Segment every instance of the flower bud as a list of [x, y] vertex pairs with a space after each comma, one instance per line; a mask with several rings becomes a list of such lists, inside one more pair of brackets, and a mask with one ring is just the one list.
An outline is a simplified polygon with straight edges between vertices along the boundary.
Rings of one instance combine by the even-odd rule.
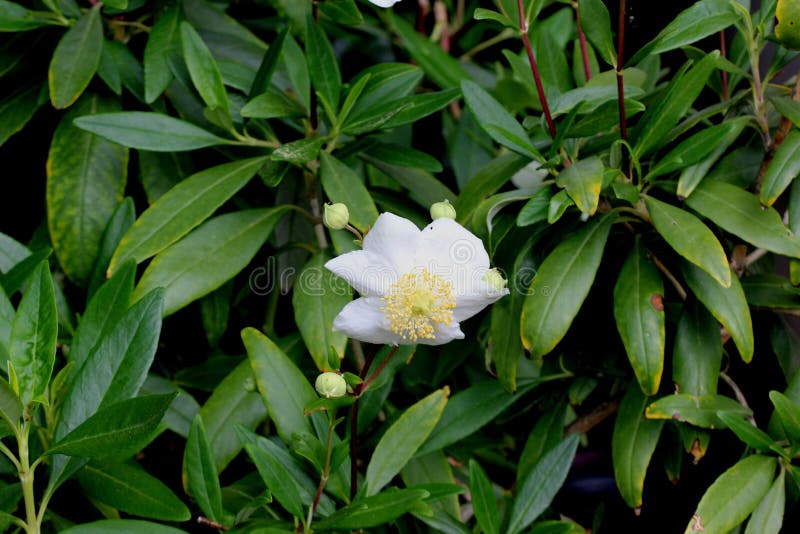
[[323, 216], [323, 222], [326, 227], [335, 230], [339, 230], [345, 228], [349, 221], [349, 211], [346, 205], [342, 203], [336, 203], [332, 204], [328, 203], [324, 205]]
[[315, 389], [321, 396], [328, 399], [341, 397], [344, 396], [347, 391], [347, 384], [344, 378], [336, 372], [326, 372], [319, 375], [315, 382]]
[[451, 205], [449, 201], [445, 199], [444, 201], [435, 203], [431, 206], [430, 211], [431, 218], [434, 220], [441, 218], [456, 219], [456, 212], [455, 208]]
[[482, 279], [487, 282], [490, 286], [499, 291], [501, 291], [506, 287], [508, 282], [496, 268], [492, 268], [487, 271]]

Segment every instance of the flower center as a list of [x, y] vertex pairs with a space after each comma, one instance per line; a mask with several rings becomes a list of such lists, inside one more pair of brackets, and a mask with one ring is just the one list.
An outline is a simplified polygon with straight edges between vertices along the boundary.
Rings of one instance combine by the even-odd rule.
[[390, 330], [408, 341], [415, 342], [419, 339], [433, 339], [438, 328], [452, 323], [454, 309], [456, 304], [451, 282], [431, 273], [427, 269], [424, 269], [405, 274], [389, 288], [388, 294], [382, 298], [385, 305], [381, 309], [389, 320]]

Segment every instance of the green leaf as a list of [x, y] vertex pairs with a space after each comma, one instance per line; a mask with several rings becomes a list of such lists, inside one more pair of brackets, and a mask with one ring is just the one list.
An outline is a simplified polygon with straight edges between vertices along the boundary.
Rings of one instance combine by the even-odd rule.
[[770, 399], [775, 407], [775, 411], [779, 419], [783, 429], [787, 437], [796, 447], [800, 445], [800, 406], [785, 395], [777, 391], [770, 391], [769, 395]]
[[116, 208], [108, 222], [102, 236], [98, 253], [88, 287], [88, 297], [90, 298], [97, 292], [99, 288], [107, 279], [107, 270], [114, 252], [123, 236], [135, 222], [136, 217], [134, 203], [132, 197], [126, 197]]
[[629, 62], [635, 63], [650, 55], [658, 54], [679, 48], [685, 45], [693, 43], [718, 32], [737, 22], [740, 16], [727, 0], [702, 0], [683, 11], [650, 42], [639, 50]]
[[796, 126], [800, 127], [800, 102], [796, 101], [789, 97], [774, 97], [769, 99], [770, 101], [778, 112], [792, 122]]
[[717, 180], [706, 180], [698, 185], [686, 202], [689, 207], [706, 217], [722, 228], [734, 234], [757, 247], [764, 248], [772, 252], [793, 257], [800, 257], [800, 239], [783, 224], [780, 214], [772, 208], [764, 208], [759, 202], [756, 196], [736, 186]]
[[306, 22], [306, 56], [308, 63], [309, 74], [313, 82], [314, 88], [332, 109], [338, 109], [341, 89], [341, 76], [338, 63], [332, 47], [321, 25], [317, 24], [310, 15]]
[[208, 518], [220, 523], [224, 521], [224, 514], [219, 479], [213, 455], [201, 416], [197, 414], [193, 419], [184, 454], [184, 465], [188, 491], [193, 496], [199, 507]]
[[13, 323], [9, 343], [10, 363], [13, 367], [16, 384], [12, 382], [24, 407], [35, 402], [48, 403], [46, 393], [54, 366], [58, 325], [54, 288], [47, 261], [42, 261], [30, 275]]
[[613, 223], [615, 219], [615, 215], [608, 215], [597, 221], [593, 221], [558, 245], [547, 257], [541, 265], [524, 301], [521, 318], [523, 343], [533, 358], [538, 358], [550, 352], [563, 337], [577, 314], [591, 287], [600, 264], [604, 247]]
[[168, 315], [218, 288], [246, 267], [270, 235], [287, 208], [281, 207], [240, 211], [218, 216], [204, 223], [190, 234], [157, 255], [148, 266], [134, 292], [132, 299], [137, 300], [155, 288], [164, 288], [164, 316]]
[[665, 321], [663, 300], [664, 290], [663, 283], [656, 268], [648, 258], [646, 250], [638, 238], [633, 249], [621, 270], [614, 289], [614, 315], [617, 327], [641, 389], [645, 395], [653, 395], [658, 391], [664, 367]]
[[346, 165], [324, 151], [320, 156], [320, 178], [322, 186], [328, 198], [333, 202], [339, 202], [348, 205], [350, 216], [350, 221], [355, 227], [363, 230], [373, 225], [378, 216], [378, 212], [369, 192], [360, 177]]
[[283, 161], [298, 164], [306, 163], [316, 159], [319, 155], [321, 146], [325, 143], [325, 140], [320, 138], [306, 138], [284, 144], [274, 150], [269, 158], [274, 161]]
[[141, 215], [122, 239], [110, 263], [109, 270], [112, 274], [126, 259], [133, 258], [139, 263], [160, 252], [186, 235], [206, 219], [249, 182], [265, 162], [265, 158], [258, 157], [231, 162], [216, 166], [197, 173], [185, 179], [162, 196]]
[[694, 301], [685, 306], [678, 324], [673, 350], [672, 379], [678, 392], [696, 395], [716, 394], [722, 358], [722, 342], [718, 324], [714, 318], [701, 304]]
[[537, 421], [527, 438], [517, 466], [517, 479], [522, 480], [526, 478], [545, 453], [549, 451], [561, 442], [563, 435], [567, 406], [567, 401], [563, 400], [542, 414]]
[[604, 61], [610, 65], [615, 66], [617, 61], [616, 52], [612, 35], [610, 16], [607, 9], [601, 0], [579, 0], [579, 13], [581, 26], [588, 40]]
[[279, 436], [287, 443], [291, 443], [293, 433], [311, 432], [310, 421], [304, 415], [304, 408], [318, 397], [305, 377], [290, 359], [268, 338], [253, 328], [245, 328], [241, 334], [256, 381], [257, 386], [270, 417], [274, 423]]
[[704, 428], [725, 428], [724, 422], [719, 419], [718, 413], [723, 412], [734, 414], [741, 417], [748, 417], [752, 415], [752, 411], [732, 399], [719, 395], [695, 395], [680, 393], [664, 397], [647, 406], [645, 414], [648, 419], [672, 419], [689, 423]]
[[729, 532], [746, 519], [768, 492], [773, 479], [776, 463], [775, 458], [758, 455], [752, 455], [740, 461], [720, 475], [706, 491], [698, 505], [695, 513], [686, 528], [685, 534], [689, 534], [699, 531], [698, 524], [708, 534]]
[[356, 135], [379, 129], [389, 129], [413, 123], [443, 108], [460, 96], [460, 91], [455, 88], [438, 92], [409, 96], [380, 103], [374, 106], [364, 109], [357, 114], [351, 114], [349, 119], [345, 121], [341, 128], [343, 132]]
[[284, 465], [260, 446], [262, 441], [246, 443], [244, 447], [272, 495], [289, 513], [298, 518], [304, 518], [302, 498], [298, 490], [297, 485]]
[[47, 455], [60, 454], [90, 458], [111, 456], [119, 458], [124, 458], [138, 452], [151, 441], [159, 424], [170, 405], [175, 398], [175, 394], [153, 395], [123, 400], [103, 407], [67, 434], [55, 442], [51, 448], [46, 451]]
[[276, 118], [299, 117], [305, 115], [305, 111], [301, 104], [291, 96], [283, 92], [273, 88], [269, 88], [266, 92], [260, 94], [251, 100], [239, 110], [243, 118], [260, 118], [265, 119]]
[[695, 189], [708, 174], [712, 166], [725, 154], [732, 143], [737, 139], [746, 123], [743, 121], [729, 121], [723, 124], [728, 124], [733, 125], [731, 129], [725, 132], [723, 136], [717, 140], [716, 145], [707, 157], [701, 161], [683, 169], [678, 181], [676, 194], [680, 200], [690, 196]]
[[170, 61], [175, 59], [180, 50], [179, 31], [180, 11], [178, 4], [174, 4], [158, 17], [149, 34], [144, 52], [144, 62], [145, 101], [149, 104], [155, 101], [167, 88], [173, 79], [173, 75], [170, 66]]
[[481, 127], [496, 141], [502, 145], [518, 153], [543, 163], [544, 159], [535, 147], [522, 127], [508, 111], [488, 93], [475, 83], [471, 81], [462, 81], [461, 88], [467, 105], [473, 113]]
[[10, 137], [24, 128], [38, 110], [48, 99], [47, 89], [44, 85], [36, 83], [22, 88], [0, 101], [0, 145], [4, 144]]
[[48, 73], [50, 97], [53, 106], [58, 109], [63, 109], [74, 103], [87, 87], [94, 76], [100, 64], [103, 45], [103, 32], [100, 14], [101, 5], [96, 5], [91, 10], [82, 15], [70, 29], [63, 35], [55, 49], [51, 60]]
[[163, 483], [157, 478], [147, 473], [138, 463], [131, 461], [120, 463], [93, 461], [82, 469], [78, 477], [82, 489], [88, 497], [131, 515], [164, 521], [183, 522], [191, 519], [191, 513], [184, 503]]
[[579, 435], [573, 434], [565, 438], [556, 446], [546, 453], [536, 464], [524, 480], [522, 480], [509, 513], [510, 520], [507, 530], [508, 534], [515, 534], [525, 530], [550, 504], [565, 480], [579, 444]]
[[769, 435], [752, 424], [746, 421], [739, 416], [726, 412], [719, 412], [717, 416], [743, 443], [756, 450], [768, 453], [778, 453], [782, 455], [786, 454], [774, 441]]
[[30, 30], [51, 24], [56, 24], [55, 19], [42, 17], [41, 12], [31, 11], [20, 5], [16, 2], [12, 2], [5, 0], [0, 0], [0, 32], [18, 32]]
[[687, 65], [675, 76], [666, 93], [655, 105], [649, 107], [638, 121], [633, 140], [635, 156], [640, 159], [660, 146], [700, 94], [716, 64], [720, 54], [716, 51], [709, 54], [700, 61], [690, 70], [686, 72]]
[[371, 157], [391, 165], [413, 168], [418, 168], [431, 173], [440, 173], [443, 169], [442, 164], [434, 157], [426, 153], [407, 146], [390, 143], [375, 143], [369, 147], [369, 153]]
[[352, 26], [359, 26], [364, 23], [364, 19], [354, 1], [355, 0], [328, 0], [319, 6], [320, 12], [334, 20], [341, 25]]
[[23, 288], [30, 274], [42, 261], [47, 260], [52, 253], [52, 249], [48, 248], [43, 248], [28, 255], [4, 274], [0, 278], [0, 282], [6, 295], [10, 296]]
[[664, 422], [645, 419], [644, 414], [645, 408], [649, 400], [636, 385], [631, 384], [620, 405], [617, 415], [612, 440], [612, 452], [615, 478], [622, 497], [631, 508], [639, 509], [642, 505], [642, 496], [645, 478], [650, 461], [659, 439]]
[[60, 264], [68, 276], [79, 285], [85, 285], [88, 281], [98, 254], [103, 231], [117, 206], [122, 200], [127, 177], [128, 153], [127, 149], [75, 127], [72, 122], [76, 117], [91, 115], [95, 113], [115, 110], [120, 107], [115, 101], [102, 99], [95, 95], [87, 95], [64, 116], [54, 134], [47, 162], [47, 189], [46, 193], [49, 231], [55, 252]]
[[269, 89], [273, 75], [282, 54], [284, 45], [286, 38], [289, 33], [290, 28], [288, 25], [276, 38], [270, 45], [263, 57], [249, 90], [248, 95], [251, 97], [262, 94]]
[[492, 485], [485, 472], [475, 460], [471, 459], [469, 463], [470, 481], [470, 492], [472, 500], [473, 509], [477, 522], [481, 529], [486, 534], [499, 534], [500, 530], [500, 521], [497, 506], [497, 500], [492, 489]]
[[455, 201], [456, 196], [447, 186], [431, 174], [421, 170], [391, 165], [376, 159], [367, 154], [361, 154], [361, 158], [393, 179], [403, 187], [408, 190], [410, 198], [427, 210], [433, 203], [440, 202], [446, 199], [451, 202]]
[[705, 271], [724, 288], [729, 288], [731, 284], [731, 273], [726, 254], [716, 237], [707, 226], [695, 217], [683, 209], [677, 208], [648, 196], [645, 202], [653, 224], [657, 231], [677, 253]]
[[106, 534], [115, 532], [129, 534], [185, 534], [184, 531], [171, 527], [146, 521], [126, 519], [109, 519], [76, 525], [62, 531], [62, 534]]
[[783, 524], [786, 497], [785, 482], [785, 472], [782, 468], [769, 490], [753, 512], [746, 528], [745, 534], [778, 534]]
[[727, 288], [721, 286], [713, 279], [700, 269], [692, 265], [684, 264], [681, 269], [690, 288], [716, 319], [730, 332], [742, 358], [746, 362], [751, 361], [754, 351], [754, 343], [752, 322], [748, 305], [740, 281], [734, 273], [731, 277], [731, 286]]
[[444, 388], [436, 391], [416, 403], [405, 411], [385, 432], [376, 446], [366, 471], [366, 486], [367, 496], [375, 495], [398, 474], [428, 437], [438, 422], [446, 405], [449, 394], [449, 388]]
[[12, 428], [18, 424], [23, 412], [23, 407], [19, 397], [8, 382], [4, 379], [0, 378], [0, 415]]
[[419, 508], [429, 493], [422, 489], [401, 489], [391, 488], [387, 491], [359, 499], [342, 508], [332, 515], [316, 523], [315, 529], [325, 530], [329, 529], [344, 530], [371, 528], [392, 522], [404, 514]]
[[796, 156], [800, 147], [800, 131], [792, 129], [776, 152], [764, 176], [760, 196], [761, 202], [767, 206], [771, 206], [791, 183], [800, 172], [800, 162]]
[[206, 105], [211, 111], [220, 110], [223, 114], [230, 115], [229, 106], [227, 94], [218, 68], [213, 56], [201, 37], [189, 22], [180, 22], [181, 43], [183, 54], [189, 74], [195, 87]]
[[467, 224], [473, 213], [484, 199], [492, 195], [511, 179], [513, 175], [527, 166], [531, 161], [514, 153], [506, 153], [492, 160], [484, 166], [469, 180], [456, 200], [454, 206], [457, 212], [457, 220], [463, 224]]
[[458, 494], [465, 492], [465, 488], [457, 484], [452, 468], [445, 453], [441, 450], [433, 453], [412, 458], [400, 472], [403, 483], [406, 488], [420, 489], [428, 491], [430, 495], [425, 499], [433, 510], [440, 511], [453, 517], [460, 517], [460, 507]]
[[789, 279], [777, 274], [757, 274], [744, 278], [742, 284], [748, 303], [752, 306], [757, 307], [781, 309], [789, 309], [800, 308], [800, 289], [793, 287]]
[[331, 346], [341, 360], [344, 356], [347, 337], [343, 334], [332, 330], [333, 320], [352, 299], [352, 291], [346, 283], [323, 266], [328, 258], [322, 252], [312, 257], [301, 270], [294, 287], [292, 301], [296, 323], [306, 345], [319, 370], [327, 368], [327, 358]]
[[493, 380], [487, 380], [474, 385], [457, 393], [451, 397], [430, 437], [419, 449], [417, 454], [421, 456], [448, 446], [472, 434], [494, 420], [531, 388], [527, 386], [515, 394], [510, 394], [497, 382]]
[[175, 152], [193, 150], [206, 147], [231, 143], [188, 122], [155, 112], [114, 112], [82, 117], [75, 121], [76, 126], [127, 147], [158, 152]]
[[592, 157], [575, 162], [562, 170], [556, 178], [556, 184], [565, 189], [576, 205], [584, 214], [592, 215], [596, 212], [599, 201], [599, 197], [603, 179], [604, 167], [599, 157]]

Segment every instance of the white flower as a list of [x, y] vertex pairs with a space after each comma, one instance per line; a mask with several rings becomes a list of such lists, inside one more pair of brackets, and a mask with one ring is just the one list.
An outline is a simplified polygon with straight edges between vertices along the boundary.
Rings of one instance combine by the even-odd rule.
[[401, 0], [371, 0], [369, 1], [380, 7], [386, 8], [391, 7], [396, 3], [400, 1]]
[[485, 278], [489, 268], [489, 257], [481, 241], [453, 219], [438, 218], [421, 231], [410, 221], [389, 213], [382, 213], [363, 241], [363, 250], [346, 253], [327, 262], [326, 267], [349, 283], [362, 296], [347, 305], [334, 320], [333, 329], [344, 333], [352, 338], [375, 344], [416, 344], [438, 345], [465, 337], [458, 324], [508, 293], [507, 289], [489, 283]]

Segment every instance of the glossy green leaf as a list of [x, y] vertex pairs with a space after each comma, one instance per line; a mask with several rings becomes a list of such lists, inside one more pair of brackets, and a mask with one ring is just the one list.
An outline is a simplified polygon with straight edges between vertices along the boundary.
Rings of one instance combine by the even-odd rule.
[[302, 498], [292, 477], [287, 471], [285, 466], [260, 446], [261, 442], [244, 444], [245, 449], [252, 460], [275, 500], [279, 502], [289, 513], [298, 518], [304, 517]]
[[457, 219], [461, 224], [466, 224], [483, 199], [493, 194], [511, 179], [513, 175], [530, 163], [528, 159], [514, 153], [506, 153], [492, 160], [483, 167], [469, 180], [456, 200], [454, 205], [457, 212]]
[[369, 147], [370, 156], [391, 165], [422, 169], [422, 170], [433, 173], [438, 173], [442, 171], [443, 167], [439, 160], [426, 153], [404, 145], [389, 143], [376, 143]]
[[576, 205], [584, 214], [593, 215], [597, 209], [602, 182], [604, 169], [602, 162], [596, 157], [592, 157], [575, 162], [560, 172], [556, 179], [556, 184], [565, 189]]
[[731, 274], [731, 286], [727, 288], [721, 286], [703, 271], [693, 265], [685, 264], [681, 267], [688, 286], [717, 320], [730, 332], [742, 358], [746, 362], [751, 361], [754, 351], [754, 343], [752, 322], [748, 305], [741, 284], [735, 274]]
[[409, 96], [380, 103], [364, 109], [356, 114], [351, 114], [342, 126], [342, 131], [352, 135], [362, 134], [375, 130], [381, 130], [395, 128], [415, 122], [443, 108], [460, 96], [460, 91], [456, 89], [448, 89], [443, 91]]
[[318, 368], [323, 369], [327, 367], [326, 360], [331, 347], [343, 359], [347, 338], [343, 333], [332, 331], [333, 320], [352, 299], [352, 291], [346, 283], [324, 267], [327, 257], [321, 253], [312, 257], [301, 270], [293, 290], [292, 302], [294, 309], [295, 320], [305, 343]]
[[800, 308], [800, 289], [793, 287], [789, 279], [777, 274], [757, 274], [744, 278], [742, 284], [748, 304], [755, 307], [781, 309], [791, 309]]
[[51, 24], [56, 24], [53, 19], [42, 17], [42, 13], [29, 10], [18, 3], [6, 0], [0, 0], [0, 32], [18, 32], [30, 30]]
[[720, 475], [707, 490], [700, 501], [694, 514], [686, 528], [685, 534], [690, 534], [698, 531], [699, 524], [706, 534], [724, 533], [729, 532], [746, 519], [768, 492], [774, 476], [776, 462], [775, 458], [758, 455], [752, 455], [740, 461]]
[[9, 138], [24, 128], [26, 124], [30, 121], [36, 112], [48, 99], [47, 88], [42, 84], [33, 84], [23, 88], [0, 100], [0, 145], [4, 144]]
[[332, 202], [343, 203], [349, 207], [350, 223], [359, 229], [363, 230], [373, 225], [378, 216], [378, 211], [369, 192], [360, 177], [346, 165], [334, 157], [325, 152], [320, 155], [320, 181], [326, 195]]
[[775, 411], [786, 435], [795, 446], [800, 446], [800, 404], [792, 401], [789, 397], [777, 391], [770, 391], [769, 395], [770, 399], [775, 407]]
[[444, 388], [436, 391], [416, 403], [406, 410], [385, 432], [376, 446], [367, 468], [366, 477], [367, 496], [375, 495], [398, 474], [428, 437], [438, 422], [446, 405], [450, 389]]
[[131, 461], [120, 463], [105, 462], [96, 460], [84, 467], [78, 476], [81, 487], [88, 497], [119, 510], [136, 516], [166, 521], [181, 522], [191, 519], [191, 513], [184, 503], [159, 479], [147, 473], [138, 463]]
[[0, 379], [0, 416], [11, 426], [17, 425], [23, 412], [23, 407], [19, 397], [8, 382], [4, 379]]
[[784, 141], [777, 150], [764, 176], [760, 194], [760, 201], [767, 206], [771, 206], [791, 183], [800, 172], [800, 162], [796, 156], [800, 147], [800, 131], [793, 129], [786, 137]]
[[363, 70], [352, 83], [357, 83], [361, 77], [369, 76], [369, 80], [351, 112], [351, 116], [360, 114], [365, 110], [386, 102], [392, 100], [411, 95], [423, 77], [423, 73], [419, 66], [403, 63], [378, 63]]
[[665, 331], [665, 322], [663, 301], [664, 287], [657, 269], [647, 257], [647, 251], [638, 238], [633, 249], [621, 270], [614, 291], [614, 315], [617, 327], [624, 344], [628, 358], [633, 368], [639, 384], [645, 395], [653, 395], [658, 391], [664, 366]]
[[55, 49], [50, 64], [48, 74], [51, 102], [54, 107], [60, 109], [68, 107], [76, 101], [86, 88], [94, 76], [100, 64], [103, 42], [103, 31], [100, 13], [101, 4], [96, 6], [81, 16], [71, 28], [63, 35]]
[[173, 382], [151, 372], [148, 374], [145, 382], [140, 390], [140, 396], [173, 394], [178, 395], [169, 407], [156, 433], [167, 429], [182, 437], [187, 439], [190, 429], [191, 421], [200, 410], [200, 406], [191, 394], [177, 386]]
[[240, 112], [243, 117], [250, 118], [261, 118], [265, 119], [274, 118], [299, 117], [304, 115], [305, 111], [301, 104], [291, 96], [275, 89], [271, 88], [265, 92], [258, 95], [241, 108]]
[[220, 485], [216, 465], [201, 416], [199, 414], [193, 419], [184, 454], [184, 465], [188, 490], [206, 516], [216, 522], [224, 522], [224, 516]]
[[706, 272], [724, 288], [729, 288], [731, 284], [731, 273], [726, 254], [716, 237], [707, 226], [688, 212], [648, 196], [645, 200], [648, 211], [653, 224], [658, 232], [676, 252]]
[[539, 161], [544, 161], [544, 159], [535, 147], [522, 127], [508, 111], [488, 93], [473, 81], [462, 81], [461, 88], [467, 105], [471, 110], [479, 123], [493, 139], [502, 145], [520, 154]]
[[197, 173], [184, 180], [161, 197], [141, 215], [122, 239], [110, 263], [109, 271], [113, 273], [127, 258], [133, 258], [139, 263], [163, 250], [183, 237], [202, 222], [250, 181], [264, 163], [265, 158], [259, 157], [222, 164]]
[[210, 51], [200, 36], [190, 23], [181, 21], [180, 26], [181, 42], [183, 54], [192, 82], [206, 105], [211, 111], [219, 109], [223, 114], [229, 114], [229, 106], [227, 94], [217, 65]]
[[699, 395], [716, 394], [722, 358], [722, 341], [718, 323], [710, 313], [700, 304], [695, 301], [685, 306], [678, 325], [674, 343], [672, 370], [672, 379], [678, 392]]
[[728, 124], [732, 127], [724, 131], [722, 136], [716, 140], [716, 145], [710, 153], [705, 158], [698, 162], [683, 169], [678, 181], [676, 193], [679, 199], [689, 197], [695, 189], [708, 174], [712, 166], [725, 154], [732, 143], [738, 138], [746, 124], [746, 121], [728, 121], [722, 124]]
[[549, 451], [561, 442], [563, 436], [567, 407], [567, 401], [562, 401], [543, 413], [538, 419], [527, 438], [517, 466], [517, 479], [521, 480], [525, 479], [544, 454]]
[[785, 480], [785, 471], [781, 469], [769, 490], [757, 506], [753, 512], [745, 530], [745, 534], [778, 534], [783, 526], [784, 513], [786, 497]]
[[446, 199], [452, 203], [457, 196], [438, 179], [431, 174], [419, 169], [412, 169], [384, 163], [373, 158], [366, 154], [361, 154], [363, 159], [390, 177], [407, 190], [410, 198], [427, 210], [432, 204]]
[[453, 517], [460, 517], [460, 506], [458, 495], [466, 490], [456, 482], [453, 472], [453, 468], [442, 450], [422, 456], [417, 456], [411, 459], [401, 471], [401, 478], [406, 488], [427, 490], [431, 494], [425, 499], [432, 509], [443, 512]]
[[604, 247], [615, 218], [613, 215], [608, 215], [597, 221], [593, 221], [558, 245], [548, 256], [541, 265], [528, 292], [521, 315], [521, 328], [523, 344], [530, 352], [532, 357], [538, 358], [550, 352], [564, 336], [590, 290], [602, 257]]
[[128, 153], [127, 149], [73, 126], [73, 120], [77, 117], [119, 109], [119, 105], [114, 101], [102, 99], [95, 95], [87, 95], [64, 116], [53, 136], [47, 163], [47, 188], [46, 193], [49, 231], [55, 252], [60, 264], [68, 276], [79, 285], [87, 284], [99, 251], [103, 231], [117, 206], [122, 199], [127, 177]]
[[359, 499], [339, 510], [333, 515], [315, 523], [317, 529], [351, 530], [355, 529], [372, 528], [393, 521], [402, 515], [419, 507], [423, 499], [428, 496], [428, 492], [421, 489], [400, 489], [392, 488], [384, 492]]
[[168, 8], [162, 15], [158, 17], [149, 34], [144, 52], [144, 67], [145, 99], [146, 103], [152, 103], [166, 90], [173, 78], [170, 62], [180, 51], [180, 40], [179, 31], [180, 11], [177, 4]]
[[52, 253], [52, 249], [46, 247], [30, 254], [16, 264], [0, 277], [0, 285], [2, 285], [4, 292], [7, 296], [11, 296], [24, 287], [26, 281], [34, 269], [43, 261], [49, 258]]
[[54, 289], [48, 263], [45, 261], [40, 263], [30, 275], [12, 326], [9, 344], [10, 361], [16, 381], [12, 380], [12, 384], [18, 391], [19, 397], [24, 407], [33, 402], [48, 403], [46, 393], [54, 366], [58, 325]]
[[107, 519], [73, 526], [62, 531], [63, 534], [107, 534], [111, 533], [140, 534], [186, 534], [182, 530], [156, 523], [141, 520], [123, 519]]
[[770, 101], [778, 112], [792, 122], [796, 126], [800, 126], [800, 102], [794, 100], [789, 97], [776, 97], [770, 99]]
[[310, 421], [304, 415], [304, 408], [318, 397], [304, 376], [291, 360], [268, 338], [253, 328], [247, 328], [242, 331], [242, 338], [247, 351], [256, 381], [256, 384], [278, 433], [286, 442], [290, 442], [294, 433], [311, 432]]
[[796, 257], [800, 257], [800, 239], [784, 225], [778, 212], [771, 208], [764, 208], [759, 202], [756, 196], [734, 185], [715, 180], [706, 180], [700, 184], [686, 201], [687, 205], [719, 226], [756, 246], [780, 254]]
[[608, 10], [601, 0], [579, 0], [579, 13], [581, 26], [588, 40], [605, 62], [613, 66], [617, 64], [616, 52], [612, 35], [610, 16]]
[[338, 109], [341, 90], [341, 76], [338, 63], [332, 47], [321, 25], [315, 23], [313, 19], [309, 18], [306, 23], [306, 54], [309, 72], [314, 88], [321, 96], [334, 110]]
[[704, 428], [725, 428], [724, 423], [718, 417], [718, 412], [724, 412], [736, 415], [740, 417], [748, 417], [752, 415], [752, 411], [732, 399], [719, 395], [695, 395], [680, 393], [663, 397], [647, 406], [645, 414], [648, 419], [672, 419], [689, 423]]
[[251, 97], [262, 94], [269, 89], [274, 72], [277, 66], [283, 51], [284, 44], [290, 29], [288, 25], [276, 38], [270, 45], [263, 57], [249, 90], [248, 95]]
[[759, 429], [751, 423], [746, 421], [739, 416], [726, 412], [719, 412], [717, 416], [742, 442], [758, 451], [769, 453], [779, 452], [781, 454], [786, 454], [775, 443], [773, 439], [765, 432]]
[[527, 476], [518, 486], [518, 490], [509, 513], [510, 518], [507, 530], [508, 534], [515, 534], [524, 530], [548, 507], [564, 482], [577, 450], [580, 438], [576, 433], [564, 438], [560, 443], [545, 454], [540, 459]]
[[55, 442], [51, 448], [47, 450], [47, 454], [60, 454], [90, 458], [111, 456], [119, 458], [124, 458], [139, 451], [151, 441], [160, 422], [175, 397], [174, 393], [169, 395], [153, 395], [123, 400], [103, 407], [67, 434]]
[[134, 301], [156, 288], [164, 288], [164, 315], [168, 315], [218, 288], [246, 267], [270, 235], [287, 208], [278, 207], [234, 212], [216, 217], [204, 223], [190, 234], [157, 255], [148, 266], [137, 286], [132, 297]]
[[500, 521], [497, 506], [497, 500], [493, 491], [491, 482], [482, 468], [473, 458], [469, 461], [470, 483], [470, 492], [472, 500], [473, 510], [479, 526], [485, 534], [499, 534], [500, 530]]
[[88, 297], [91, 298], [106, 281], [109, 264], [115, 250], [124, 235], [134, 223], [136, 218], [134, 203], [132, 197], [127, 197], [117, 207], [111, 216], [102, 235], [96, 261], [91, 273], [88, 289]]
[[616, 419], [612, 441], [612, 452], [615, 478], [622, 497], [628, 506], [635, 508], [641, 508], [645, 477], [650, 461], [659, 440], [664, 421], [647, 420], [644, 416], [644, 411], [649, 400], [636, 385], [632, 384], [620, 404]]
[[158, 152], [188, 151], [206, 147], [231, 143], [191, 123], [156, 112], [115, 112], [82, 117], [75, 121], [76, 126], [127, 147]]

